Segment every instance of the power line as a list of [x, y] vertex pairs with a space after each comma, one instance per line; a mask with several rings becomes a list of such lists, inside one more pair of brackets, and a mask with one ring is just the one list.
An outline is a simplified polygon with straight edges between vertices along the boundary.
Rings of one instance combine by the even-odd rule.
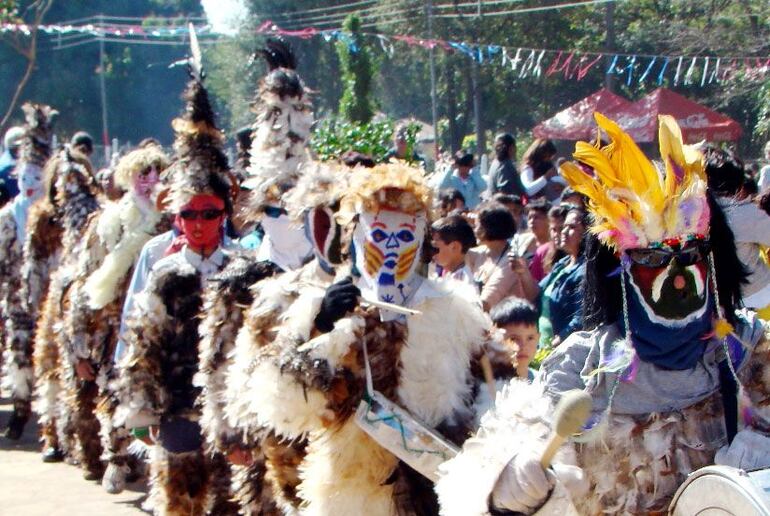
[[293, 17], [295, 14], [304, 15], [308, 13], [323, 12], [344, 9], [357, 6], [371, 4], [376, 2], [376, 0], [362, 0], [355, 2], [344, 4], [303, 10], [302, 12], [275, 13], [268, 16], [273, 17]]
[[[483, 16], [502, 16], [537, 12], [541, 12], [594, 5], [600, 5], [610, 3], [619, 2], [625, 0], [586, 0], [588, 1], [566, 3], [546, 6], [507, 10], [487, 12], [483, 12]], [[435, 14], [435, 18], [465, 18], [468, 14]]]
[[[327, 20], [321, 20], [310, 24], [313, 26], [319, 26], [338, 25], [346, 19], [348, 15], [353, 14], [357, 15], [360, 18], [362, 22], [374, 20], [385, 17], [389, 17], [399, 15], [410, 13], [417, 11], [422, 11], [422, 7], [415, 6], [414, 7], [393, 11], [374, 11], [369, 14], [364, 14], [362, 15], [357, 12], [352, 12], [340, 17], [330, 18]], [[288, 23], [286, 28], [293, 29], [303, 27], [306, 23], [305, 21], [299, 20], [300, 21]]]

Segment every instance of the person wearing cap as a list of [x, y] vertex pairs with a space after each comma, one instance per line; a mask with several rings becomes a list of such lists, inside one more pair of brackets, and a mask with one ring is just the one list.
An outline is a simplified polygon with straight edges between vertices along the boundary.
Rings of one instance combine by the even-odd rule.
[[93, 153], [94, 148], [94, 144], [93, 139], [90, 134], [84, 131], [78, 131], [72, 136], [70, 143], [71, 146], [83, 154], [90, 158]]
[[16, 183], [14, 171], [19, 154], [24, 134], [24, 127], [15, 126], [8, 129], [4, 137], [4, 150], [0, 158], [0, 203], [4, 204], [16, 196], [20, 192]]

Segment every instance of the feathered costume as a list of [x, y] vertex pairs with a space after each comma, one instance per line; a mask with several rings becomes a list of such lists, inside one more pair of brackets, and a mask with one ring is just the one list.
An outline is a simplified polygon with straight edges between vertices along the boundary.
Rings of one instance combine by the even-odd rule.
[[[419, 284], [404, 304], [420, 312], [404, 320], [388, 317], [376, 307], [361, 307], [336, 322], [330, 332], [320, 335], [314, 323], [325, 294], [324, 283], [303, 284], [302, 278], [295, 282], [296, 298], [284, 311], [274, 328], [263, 322], [248, 335], [240, 334], [229, 384], [235, 391], [228, 394], [228, 399], [238, 402], [228, 407], [228, 417], [254, 426], [271, 427], [280, 439], [308, 438], [307, 453], [299, 468], [300, 483], [297, 490], [302, 514], [362, 514], [379, 515], [436, 513], [436, 503], [430, 482], [368, 436], [357, 424], [353, 414], [365, 395], [364, 345], [368, 353], [374, 388], [427, 424], [460, 443], [465, 439], [472, 388], [470, 369], [472, 356], [486, 340], [491, 323], [478, 305], [429, 280], [406, 276], [411, 285]], [[431, 197], [419, 171], [400, 165], [385, 165], [354, 172], [337, 218], [346, 224], [355, 218], [392, 211], [425, 225]], [[254, 303], [249, 319], [259, 321], [261, 305]], [[409, 246], [400, 264], [417, 257]], [[401, 233], [402, 241], [420, 242]], [[246, 385], [248, 396], [241, 392], [239, 385]], [[415, 236], [422, 232], [415, 226]]]
[[[233, 514], [234, 508], [229, 501], [218, 498], [210, 489], [211, 483], [218, 480], [223, 461], [221, 456], [212, 456], [204, 452], [199, 422], [200, 412], [196, 402], [201, 391], [192, 380], [199, 369], [198, 344], [200, 337], [204, 282], [223, 269], [230, 259], [229, 254], [221, 249], [221, 233], [219, 246], [206, 258], [192, 250], [188, 243], [179, 251], [160, 260], [153, 266], [145, 290], [136, 297], [132, 315], [128, 318], [125, 339], [128, 351], [119, 364], [120, 374], [116, 382], [119, 405], [116, 410], [114, 424], [134, 428], [158, 426], [158, 441], [151, 451], [151, 497], [155, 513], [163, 515]], [[187, 104], [184, 116], [174, 120], [176, 161], [172, 164], [168, 198], [170, 212], [180, 213], [197, 199], [216, 197], [229, 206], [236, 188], [222, 149], [223, 136], [217, 128], [207, 92], [203, 85], [199, 50], [193, 41], [192, 79], [185, 94]], [[192, 243], [192, 234], [183, 237]]]
[[[61, 448], [64, 453], [73, 453], [73, 427], [61, 398], [63, 394], [63, 381], [61, 363], [62, 351], [67, 349], [66, 337], [62, 329], [70, 307], [68, 293], [74, 279], [78, 256], [84, 245], [83, 235], [90, 215], [98, 209], [97, 189], [90, 163], [85, 156], [70, 148], [66, 148], [48, 162], [46, 169], [47, 197], [35, 204], [30, 214], [24, 262], [22, 296], [29, 307], [42, 306], [38, 320], [34, 338], [35, 392], [35, 407], [42, 430], [45, 450]], [[50, 285], [45, 289], [50, 277]]]
[[[260, 260], [255, 254], [245, 252], [232, 260], [220, 274], [213, 278], [204, 295], [204, 319], [201, 324], [200, 369], [195, 384], [202, 389], [202, 426], [211, 455], [225, 456], [235, 448], [245, 449], [256, 448], [251, 466], [233, 466], [236, 479], [231, 491], [228, 472], [220, 468], [217, 484], [211, 488], [221, 492], [219, 499], [232, 492], [239, 502], [241, 512], [245, 514], [261, 514], [275, 510], [269, 487], [264, 486], [264, 461], [259, 453], [258, 436], [247, 437], [226, 423], [223, 413], [223, 400], [227, 371], [236, 337], [243, 323], [246, 309], [251, 305], [265, 278], [298, 265], [291, 260], [269, 260], [275, 256], [268, 253]], [[300, 165], [307, 161], [306, 141], [312, 121], [312, 113], [301, 81], [295, 71], [296, 62], [290, 48], [281, 40], [269, 40], [262, 53], [268, 63], [269, 73], [260, 83], [256, 104], [257, 117], [252, 132], [254, 137], [250, 154], [249, 178], [245, 182], [251, 189], [242, 217], [249, 221], [264, 220], [263, 213], [266, 204], [282, 205], [281, 196], [293, 187], [300, 173]], [[277, 233], [267, 236], [271, 243], [279, 246], [284, 235]], [[300, 222], [290, 233], [304, 239]]]
[[[301, 268], [261, 282], [252, 292], [253, 301], [243, 315], [245, 319], [235, 342], [230, 344], [226, 370], [219, 373], [224, 376], [217, 397], [223, 401], [216, 414], [212, 413], [208, 418], [222, 430], [229, 429], [228, 435], [237, 435], [242, 439], [241, 446], [251, 451], [252, 463], [249, 467], [234, 467], [234, 490], [244, 514], [280, 513], [296, 514], [299, 503], [296, 488], [299, 482], [297, 469], [304, 455], [305, 442], [301, 434], [279, 436], [258, 417], [250, 401], [254, 397], [272, 396], [277, 385], [271, 385], [267, 392], [259, 364], [267, 359], [265, 353], [275, 353], [277, 348], [272, 346], [275, 330], [289, 313], [309, 309], [299, 298], [301, 293], [329, 286], [334, 276], [333, 267], [340, 265], [342, 248], [340, 230], [333, 218], [333, 210], [339, 206], [339, 197], [346, 183], [347, 173], [344, 169], [316, 164], [306, 164], [297, 183], [287, 196], [285, 203], [289, 216], [299, 224], [303, 221], [312, 237], [316, 258]], [[207, 412], [204, 406], [204, 422]], [[276, 502], [280, 511], [273, 507]]]
[[[74, 428], [80, 445], [80, 464], [95, 477], [101, 476], [104, 460], [114, 469], [122, 469], [111, 473], [110, 477], [127, 471], [127, 450], [129, 439], [127, 431], [111, 424], [116, 401], [107, 384], [114, 379], [113, 358], [126, 287], [142, 246], [152, 237], [165, 229], [165, 224], [152, 199], [141, 197], [135, 190], [135, 182], [140, 174], [149, 170], [155, 175], [168, 167], [168, 159], [159, 147], [151, 146], [133, 151], [121, 159], [116, 168], [114, 181], [126, 192], [120, 200], [106, 204], [103, 209], [91, 216], [84, 232], [85, 244], [79, 256], [73, 284], [69, 291], [71, 310], [64, 327], [66, 349], [62, 350], [62, 377], [66, 379], [65, 409], [72, 415]], [[95, 375], [95, 382], [78, 378], [75, 368], [79, 360], [88, 363]]]
[[[653, 514], [665, 512], [678, 486], [696, 469], [713, 464], [718, 450], [733, 450], [739, 438], [728, 449], [724, 410], [720, 393], [719, 362], [729, 356], [747, 395], [762, 413], [770, 400], [767, 329], [750, 313], [736, 313], [734, 330], [722, 317], [711, 255], [682, 267], [687, 257], [680, 253], [653, 282], [651, 310], [644, 320], [633, 311], [645, 289], [637, 271], [657, 272], [653, 262], [638, 268], [629, 255], [642, 251], [648, 258], [668, 249], [691, 250], [687, 238], [702, 239], [709, 234], [709, 207], [700, 154], [683, 144], [678, 125], [669, 117], [662, 117], [659, 140], [665, 171], [659, 173], [624, 132], [599, 114], [596, 120], [610, 138], [610, 144], [601, 148], [578, 142], [575, 157], [595, 171], [595, 176], [572, 164], [563, 169], [571, 186], [588, 197], [595, 224], [590, 228], [604, 245], [621, 253], [623, 321], [572, 335], [543, 363], [539, 380], [534, 386], [515, 381], [498, 397], [495, 408], [484, 417], [478, 434], [467, 442], [461, 455], [443, 465], [444, 475], [437, 485], [442, 515], [514, 514], [494, 505], [493, 494], [509, 461], [521, 451], [545, 449], [553, 405], [568, 389], [584, 389], [593, 399], [593, 415], [583, 435], [562, 447], [554, 463], [581, 467], [590, 488], [569, 491], [561, 483], [537, 514]], [[670, 281], [680, 293], [677, 310], [689, 300], [683, 294], [691, 279], [703, 307], [684, 318], [654, 319], [664, 310]], [[685, 365], [659, 366], [671, 357], [681, 332], [699, 321], [701, 311], [708, 326], [687, 339], [697, 345], [695, 359]], [[658, 324], [667, 329], [658, 336], [661, 355], [651, 354], [644, 335]], [[743, 455], [744, 462], [733, 465], [749, 468], [767, 460], [767, 453], [757, 449]], [[711, 332], [712, 318], [720, 317]]]
[[[32, 335], [36, 313], [39, 306], [35, 301], [30, 305], [22, 294], [22, 270], [28, 213], [32, 204], [42, 193], [40, 182], [42, 170], [51, 154], [52, 122], [58, 113], [48, 106], [27, 103], [22, 107], [26, 119], [20, 157], [17, 166], [17, 175], [21, 172], [20, 179], [31, 183], [24, 185], [16, 199], [0, 210], [0, 317], [2, 321], [0, 339], [3, 387], [10, 392], [14, 407], [7, 436], [20, 437], [23, 427], [30, 415], [33, 386], [32, 347]], [[57, 237], [54, 231], [49, 237], [54, 243]], [[41, 296], [37, 295], [36, 300], [41, 302]], [[39, 286], [41, 291], [45, 291], [45, 286]], [[41, 279], [47, 280], [47, 273]]]

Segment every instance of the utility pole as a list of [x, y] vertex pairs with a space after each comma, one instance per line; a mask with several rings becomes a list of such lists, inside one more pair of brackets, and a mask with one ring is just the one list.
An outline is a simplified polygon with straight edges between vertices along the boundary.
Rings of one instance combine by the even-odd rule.
[[[104, 39], [102, 34], [99, 39], [100, 79], [100, 90], [102, 114], [102, 142], [104, 146], [105, 159], [105, 163], [109, 164], [111, 159], [108, 124], [107, 103], [105, 77], [105, 62]], [[103, 15], [99, 15], [100, 26], [103, 27]]]
[[[609, 53], [615, 52], [615, 19], [614, 15], [615, 9], [615, 2], [608, 2], [606, 5], [605, 15], [606, 35], [606, 46], [605, 50]], [[614, 85], [615, 71], [613, 70], [605, 74], [605, 88], [610, 91], [613, 91]]]
[[[479, 73], [479, 64], [476, 59], [472, 59], [471, 66], [471, 77], [473, 93], [474, 122], [476, 134], [477, 154], [481, 157], [485, 152], [485, 142], [484, 129], [482, 123], [482, 114], [481, 91]], [[477, 9], [474, 32], [476, 36], [476, 41], [478, 41], [478, 31], [481, 24], [482, 10], [481, 0], [477, 0]]]
[[[436, 77], [434, 44], [429, 47], [431, 90], [432, 123], [434, 134], [434, 157], [437, 162], [439, 158], [439, 142], [437, 104]], [[433, 40], [433, 0], [427, 0], [427, 13], [428, 39]]]

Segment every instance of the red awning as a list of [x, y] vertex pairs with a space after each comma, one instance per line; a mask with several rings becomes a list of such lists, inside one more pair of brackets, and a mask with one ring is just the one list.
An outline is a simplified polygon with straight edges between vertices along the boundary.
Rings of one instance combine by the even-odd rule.
[[725, 141], [734, 141], [740, 138], [742, 130], [739, 124], [730, 118], [665, 88], [659, 88], [641, 99], [612, 114], [603, 113], [616, 121], [637, 142], [654, 142], [658, 131], [658, 115], [666, 114], [674, 116], [681, 127], [685, 143], [696, 143], [703, 140], [712, 142]]
[[537, 125], [533, 130], [534, 136], [538, 138], [546, 138], [560, 140], [592, 140], [596, 135], [597, 127], [593, 117], [594, 112], [598, 111], [611, 118], [615, 118], [615, 113], [630, 106], [631, 102], [605, 89], [601, 89]]

